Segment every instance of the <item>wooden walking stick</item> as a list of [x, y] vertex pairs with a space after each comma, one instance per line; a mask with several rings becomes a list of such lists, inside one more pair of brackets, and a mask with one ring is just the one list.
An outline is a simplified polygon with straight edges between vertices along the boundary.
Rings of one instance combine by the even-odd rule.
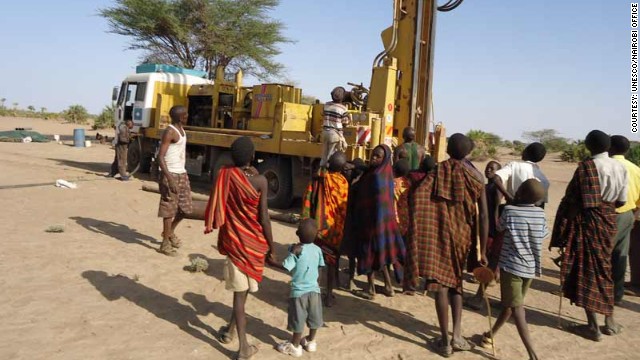
[[477, 267], [473, 272], [474, 276], [480, 283], [487, 308], [487, 316], [489, 327], [489, 332], [491, 339], [492, 352], [494, 357], [496, 357], [496, 352], [494, 339], [493, 337], [491, 308], [488, 296], [486, 290], [486, 285], [496, 278], [494, 274], [488, 267], [481, 266], [483, 267]]
[[564, 252], [560, 251], [559, 257], [560, 261], [560, 264], [556, 263], [556, 265], [560, 266], [561, 269], [560, 274], [560, 279], [559, 300], [558, 317], [557, 324], [558, 328], [562, 328], [562, 314], [563, 292], [563, 284], [562, 269], [562, 265], [564, 256]]

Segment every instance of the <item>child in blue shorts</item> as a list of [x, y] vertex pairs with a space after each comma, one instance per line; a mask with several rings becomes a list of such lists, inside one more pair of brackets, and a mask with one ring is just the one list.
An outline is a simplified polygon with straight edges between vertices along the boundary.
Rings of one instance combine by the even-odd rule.
[[[300, 243], [290, 246], [288, 255], [283, 262], [282, 266], [292, 274], [291, 289], [288, 308], [288, 330], [293, 332], [292, 340], [277, 345], [278, 352], [296, 357], [302, 356], [304, 349], [310, 352], [315, 352], [317, 348], [315, 338], [317, 330], [323, 325], [322, 306], [321, 296], [318, 281], [319, 274], [318, 267], [325, 267], [322, 250], [313, 243], [318, 231], [316, 223], [312, 218], [301, 221], [297, 231]], [[303, 338], [302, 334], [306, 325], [310, 328], [309, 335]]]

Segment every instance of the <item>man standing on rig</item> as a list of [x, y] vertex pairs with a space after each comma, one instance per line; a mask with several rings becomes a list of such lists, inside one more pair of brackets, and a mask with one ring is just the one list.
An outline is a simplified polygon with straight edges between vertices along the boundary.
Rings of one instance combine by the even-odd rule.
[[343, 126], [349, 122], [349, 116], [347, 112], [347, 108], [344, 104], [346, 94], [346, 90], [342, 87], [335, 87], [331, 93], [332, 101], [325, 104], [323, 111], [323, 126], [322, 141], [323, 145], [322, 158], [320, 163], [320, 167], [327, 167], [328, 159], [337, 151], [341, 151], [346, 150], [346, 142], [343, 135]]

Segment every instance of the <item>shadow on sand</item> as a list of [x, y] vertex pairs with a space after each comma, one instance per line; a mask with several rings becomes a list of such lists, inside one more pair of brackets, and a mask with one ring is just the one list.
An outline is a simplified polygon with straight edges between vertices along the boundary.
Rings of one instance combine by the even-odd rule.
[[223, 347], [212, 335], [218, 335], [213, 329], [198, 318], [196, 310], [187, 305], [180, 304], [177, 299], [157, 291], [122, 275], [111, 276], [103, 271], [83, 271], [82, 276], [86, 279], [109, 301], [114, 301], [123, 298], [150, 312], [158, 318], [174, 324], [180, 329], [193, 337], [210, 345], [230, 359], [237, 353]]
[[99, 162], [82, 162], [65, 159], [49, 158], [46, 160], [56, 161], [59, 165], [66, 166], [88, 171], [92, 173], [99, 174], [104, 174], [109, 172], [111, 168], [111, 163]]
[[156, 251], [156, 247], [151, 246], [150, 244], [160, 245], [160, 242], [152, 237], [140, 233], [135, 229], [130, 228], [125, 225], [113, 222], [75, 216], [76, 217], [69, 217], [88, 230], [100, 234], [105, 235], [128, 244], [136, 244], [147, 248]]
[[[431, 340], [440, 336], [439, 329], [418, 319], [410, 313], [384, 307], [376, 302], [362, 299], [343, 291], [335, 291], [336, 303], [335, 307], [322, 309], [325, 322], [352, 325], [360, 324], [375, 332], [391, 338], [424, 347]], [[259, 291], [251, 295], [266, 303], [270, 304], [287, 313], [289, 285], [285, 282], [263, 277]], [[228, 319], [231, 314], [231, 308], [218, 303], [210, 303], [201, 294], [187, 293], [184, 298], [192, 304], [201, 313], [205, 314], [210, 312], [221, 318]], [[257, 319], [248, 325], [248, 331], [265, 343], [275, 344], [268, 335], [254, 335], [263, 330], [269, 330], [268, 334], [274, 335], [281, 340], [289, 339], [290, 334], [282, 330], [266, 325]], [[200, 254], [191, 254], [190, 257], [202, 257], [208, 261], [209, 267], [205, 273], [223, 282], [223, 271], [224, 259], [212, 259]], [[476, 355], [489, 358], [487, 354], [479, 350], [473, 350]], [[380, 322], [396, 329], [392, 330], [380, 326]], [[286, 245], [280, 245], [286, 253]], [[416, 302], [423, 299], [416, 297]], [[253, 323], [258, 328], [252, 329]], [[282, 249], [277, 249], [278, 255]], [[279, 256], [281, 261], [284, 257]], [[248, 304], [249, 310], [252, 305]]]

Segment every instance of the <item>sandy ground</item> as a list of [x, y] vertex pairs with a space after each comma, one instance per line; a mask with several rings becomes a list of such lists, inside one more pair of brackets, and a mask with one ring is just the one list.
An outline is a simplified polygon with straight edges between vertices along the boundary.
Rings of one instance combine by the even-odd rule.
[[[141, 191], [142, 180], [138, 179], [125, 183], [99, 176], [108, 170], [114, 154], [108, 145], [96, 145], [87, 149], [52, 143], [41, 144], [0, 143], [0, 203], [2, 207], [0, 227], [5, 248], [0, 254], [0, 359], [225, 359], [233, 357], [238, 344], [221, 345], [212, 334], [229, 318], [232, 295], [224, 290], [221, 267], [223, 260], [214, 247], [216, 235], [203, 236], [203, 222], [186, 220], [177, 232], [186, 241], [177, 258], [169, 258], [156, 253], [161, 227], [157, 214], [158, 195]], [[409, 359], [438, 358], [427, 347], [427, 342], [439, 334], [433, 299], [425, 296], [387, 298], [380, 296], [374, 301], [367, 301], [338, 290], [336, 307], [324, 311], [326, 325], [318, 334], [319, 352], [303, 356], [312, 359]], [[616, 313], [625, 330], [621, 336], [604, 338], [601, 343], [593, 343], [557, 329], [558, 297], [550, 293], [558, 288], [558, 270], [549, 260], [552, 254], [545, 251], [544, 277], [535, 281], [526, 301], [530, 330], [541, 359], [637, 359], [640, 351], [640, 300], [628, 297]], [[272, 346], [290, 336], [286, 331], [286, 310], [289, 276], [268, 268], [260, 291], [247, 302], [249, 342], [259, 345], [260, 351], [256, 359], [284, 359]], [[552, 215], [575, 166], [548, 159], [541, 165], [552, 182], [551, 202], [547, 212]], [[44, 120], [0, 118], [0, 131], [27, 126], [44, 134], [61, 134], [70, 139], [75, 126]], [[513, 324], [507, 324], [497, 338], [498, 356], [503, 359], [526, 359], [526, 354]], [[475, 340], [488, 326], [485, 315], [465, 310], [463, 314], [463, 334]], [[287, 244], [295, 241], [295, 230], [290, 225], [274, 222], [273, 228], [279, 258], [283, 257]], [[211, 265], [206, 273], [193, 274], [182, 270], [193, 256], [206, 257]], [[584, 314], [564, 300], [563, 319], [583, 321]], [[455, 354], [456, 359], [489, 358], [489, 352], [479, 349], [473, 352]], [[60, 178], [78, 182], [78, 188], [74, 190], [53, 187], [55, 180]], [[64, 233], [46, 233], [47, 226], [64, 225]], [[496, 286], [488, 290], [494, 302], [500, 294]], [[467, 292], [475, 292], [475, 285], [467, 284]]]

